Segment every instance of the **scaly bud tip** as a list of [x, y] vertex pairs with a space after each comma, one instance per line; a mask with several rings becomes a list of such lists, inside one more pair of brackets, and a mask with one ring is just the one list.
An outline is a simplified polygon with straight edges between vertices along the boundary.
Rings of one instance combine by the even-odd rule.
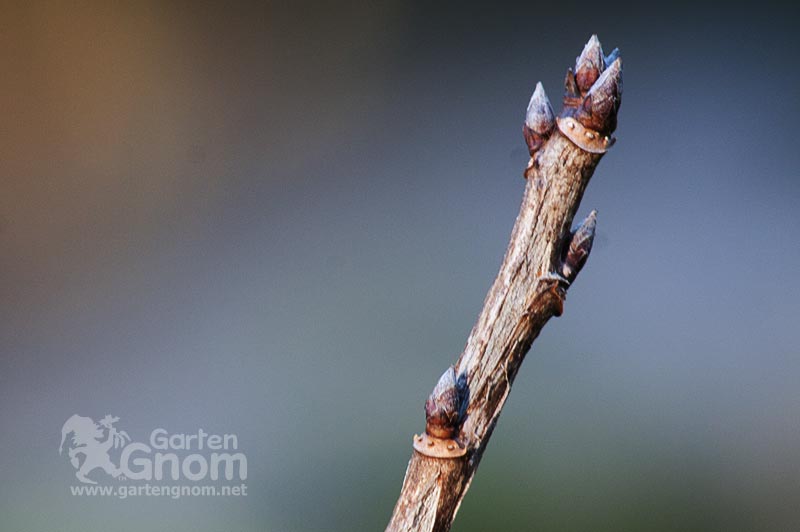
[[586, 94], [605, 68], [604, 56], [601, 45], [596, 35], [592, 35], [590, 39], [585, 46], [580, 56], [576, 59], [575, 72], [576, 83], [581, 94]]
[[525, 125], [536, 133], [543, 135], [549, 133], [554, 126], [555, 122], [554, 111], [542, 85], [539, 81], [527, 107]]

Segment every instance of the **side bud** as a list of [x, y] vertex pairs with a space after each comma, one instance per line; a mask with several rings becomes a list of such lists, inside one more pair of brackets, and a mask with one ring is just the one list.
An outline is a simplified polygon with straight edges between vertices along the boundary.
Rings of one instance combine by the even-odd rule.
[[572, 234], [564, 255], [561, 274], [569, 283], [573, 282], [586, 262], [591, 251], [596, 229], [596, 223], [597, 213], [594, 209], [583, 221], [581, 224]]
[[455, 369], [451, 366], [441, 377], [425, 404], [426, 422], [426, 429], [424, 434], [414, 436], [413, 445], [415, 450], [426, 456], [437, 458], [456, 458], [463, 457], [466, 453], [466, 449], [457, 439], [458, 434], [466, 413], [469, 396], [465, 372], [456, 377]]
[[428, 435], [439, 438], [452, 438], [457, 435], [466, 407], [466, 375], [462, 374], [461, 378], [456, 378], [455, 369], [451, 366], [443, 374], [425, 404], [426, 422], [426, 431]]
[[523, 134], [531, 156], [540, 148], [544, 141], [550, 134], [555, 126], [555, 116], [552, 107], [540, 81], [536, 86], [535, 90], [531, 98], [527, 109], [525, 122], [523, 128]]

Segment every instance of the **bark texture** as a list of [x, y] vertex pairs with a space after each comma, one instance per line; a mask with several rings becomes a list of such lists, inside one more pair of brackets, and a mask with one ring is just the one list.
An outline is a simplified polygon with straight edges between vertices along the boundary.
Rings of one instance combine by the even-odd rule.
[[[466, 450], [466, 455], [456, 458], [437, 458], [414, 451], [387, 531], [446, 531], [450, 529], [459, 506], [473, 478], [521, 364], [532, 343], [548, 320], [562, 313], [566, 291], [582, 266], [591, 248], [595, 223], [595, 212], [574, 232], [570, 231], [571, 224], [592, 174], [603, 154], [590, 152], [578, 145], [555, 126], [549, 102], [539, 84], [529, 106], [524, 131], [532, 157], [525, 173], [527, 182], [522, 203], [501, 268], [486, 298], [480, 315], [454, 368], [456, 376], [466, 375], [468, 405], [456, 428], [457, 440]], [[573, 118], [585, 127], [581, 134], [598, 136], [610, 145], [621, 94], [621, 63], [615, 51], [608, 59], [603, 56], [599, 41], [593, 36], [576, 62], [575, 73], [568, 71], [562, 118]]]

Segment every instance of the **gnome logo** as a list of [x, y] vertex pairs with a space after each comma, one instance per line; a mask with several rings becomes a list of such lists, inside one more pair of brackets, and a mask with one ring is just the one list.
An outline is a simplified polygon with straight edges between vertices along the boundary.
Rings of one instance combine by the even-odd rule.
[[124, 479], [118, 466], [113, 463], [109, 454], [110, 450], [125, 446], [131, 439], [125, 431], [118, 431], [114, 425], [120, 418], [108, 414], [98, 422], [86, 417], [75, 414], [64, 423], [61, 433], [61, 442], [59, 448], [59, 455], [63, 451], [66, 442], [71, 465], [76, 469], [76, 477], [80, 482], [90, 484], [98, 484], [86, 476], [98, 467], [114, 478]]

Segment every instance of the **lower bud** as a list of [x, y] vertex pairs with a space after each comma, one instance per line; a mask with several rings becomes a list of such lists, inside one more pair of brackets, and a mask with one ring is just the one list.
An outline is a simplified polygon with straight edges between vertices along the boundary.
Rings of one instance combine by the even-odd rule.
[[571, 282], [575, 279], [587, 260], [592, 248], [596, 227], [596, 220], [597, 212], [593, 210], [572, 234], [568, 245], [566, 249], [562, 263], [562, 274], [564, 278]]
[[456, 378], [455, 369], [451, 366], [441, 377], [425, 404], [426, 420], [426, 431], [429, 435], [440, 438], [451, 438], [456, 435], [460, 426], [466, 406], [466, 375]]
[[455, 368], [449, 367], [441, 377], [425, 404], [426, 422], [425, 434], [414, 437], [414, 448], [422, 454], [435, 457], [452, 457], [463, 456], [467, 451], [456, 439], [465, 415], [468, 399], [468, 391], [465, 372], [456, 378]]

